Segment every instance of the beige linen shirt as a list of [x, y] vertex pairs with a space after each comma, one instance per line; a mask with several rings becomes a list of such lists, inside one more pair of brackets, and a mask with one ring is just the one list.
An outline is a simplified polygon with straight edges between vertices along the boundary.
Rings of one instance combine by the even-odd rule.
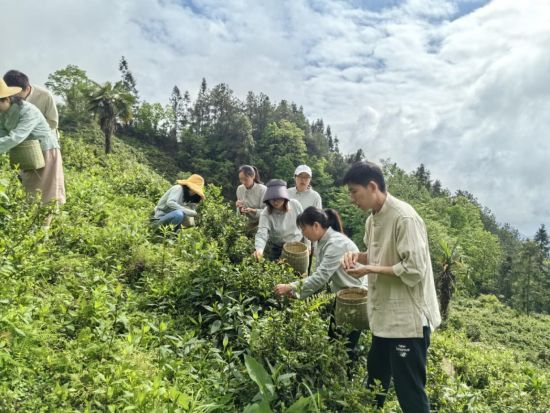
[[59, 118], [57, 108], [53, 96], [50, 91], [44, 88], [38, 86], [32, 85], [30, 94], [25, 100], [36, 106], [41, 111], [45, 118], [52, 131], [55, 131], [56, 136], [58, 137], [58, 128]]
[[368, 274], [369, 293], [368, 298], [368, 312], [370, 327], [375, 336], [389, 338], [402, 338], [423, 337], [424, 320], [427, 319], [432, 330], [439, 326], [441, 320], [436, 293], [425, 224], [412, 206], [395, 198], [388, 193], [385, 202], [379, 212], [370, 215], [366, 221], [364, 242], [366, 246], [369, 265], [392, 266], [395, 275]]

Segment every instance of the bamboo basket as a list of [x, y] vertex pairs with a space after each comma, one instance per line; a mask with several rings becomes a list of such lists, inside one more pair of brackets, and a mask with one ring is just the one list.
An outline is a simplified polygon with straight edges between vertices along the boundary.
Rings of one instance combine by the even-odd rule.
[[304, 243], [296, 241], [298, 242], [288, 242], [283, 245], [283, 250], [281, 256], [281, 258], [286, 260], [291, 267], [297, 272], [302, 275], [307, 274], [309, 261], [309, 254], [308, 247]]
[[39, 141], [33, 139], [31, 140], [26, 140], [13, 148], [9, 152], [11, 166], [19, 165], [20, 169], [24, 171], [41, 169], [46, 165]]
[[335, 320], [337, 325], [345, 325], [349, 324], [356, 330], [361, 330], [368, 329], [369, 327], [367, 311], [367, 300], [368, 290], [361, 288], [354, 287], [343, 289], [337, 292], [336, 297]]

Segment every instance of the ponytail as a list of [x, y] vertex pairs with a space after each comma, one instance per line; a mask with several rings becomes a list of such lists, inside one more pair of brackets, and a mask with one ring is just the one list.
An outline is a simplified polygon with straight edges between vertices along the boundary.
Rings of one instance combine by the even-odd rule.
[[252, 177], [254, 182], [259, 184], [261, 183], [259, 171], [258, 171], [257, 167], [249, 165], [243, 165], [239, 167], [239, 173], [241, 173], [242, 172], [245, 176]]
[[327, 209], [323, 210], [315, 207], [311, 206], [306, 208], [304, 212], [297, 217], [296, 222], [298, 227], [302, 227], [306, 225], [312, 226], [316, 221], [320, 224], [322, 228], [327, 229], [330, 227], [334, 230], [338, 232], [343, 232], [343, 227], [341, 219], [337, 211], [333, 209]]

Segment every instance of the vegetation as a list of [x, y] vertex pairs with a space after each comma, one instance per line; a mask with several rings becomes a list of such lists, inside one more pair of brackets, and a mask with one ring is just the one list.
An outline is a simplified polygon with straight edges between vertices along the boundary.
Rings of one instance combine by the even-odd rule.
[[[168, 105], [139, 101], [135, 81], [124, 58], [120, 63], [122, 82], [101, 92], [83, 70], [71, 65], [52, 74], [47, 85], [64, 100], [60, 108], [68, 200], [46, 235], [40, 225], [52, 210], [27, 201], [21, 185], [4, 154], [0, 160], [0, 411], [113, 412], [373, 412], [373, 394], [362, 386], [371, 334], [362, 334], [359, 363], [349, 366], [344, 343], [327, 339], [331, 295], [322, 293], [302, 302], [273, 296], [272, 286], [295, 279], [292, 271], [283, 264], [251, 260], [252, 242], [245, 234], [246, 224], [228, 201], [234, 193], [237, 166], [244, 162], [258, 165], [266, 177], [290, 178], [297, 163], [307, 162], [315, 170], [315, 187], [322, 193], [325, 204], [340, 210], [348, 233], [361, 248], [365, 215], [349, 203], [347, 192], [336, 183], [349, 163], [365, 157], [362, 151], [346, 156], [340, 153], [337, 138], [321, 119], [310, 124], [299, 107], [285, 101], [273, 105], [267, 96], [251, 94], [241, 103], [225, 84], [209, 89], [204, 80], [195, 101], [174, 86]], [[428, 366], [428, 394], [438, 412], [547, 412], [550, 408], [550, 355], [546, 346], [550, 332], [548, 269], [549, 240], [543, 224], [532, 240], [522, 239], [512, 227], [501, 224], [466, 191], [451, 194], [422, 166], [409, 174], [388, 160], [382, 161], [390, 192], [412, 204], [427, 222], [434, 269], [448, 320], [432, 337]], [[152, 231], [147, 224], [155, 203], [175, 178], [201, 172], [209, 183], [197, 226], [178, 233]], [[133, 115], [118, 126], [119, 137], [112, 136], [112, 153], [105, 154], [105, 132], [89, 109], [94, 99], [116, 88], [129, 97], [124, 108]], [[384, 412], [400, 411], [394, 394], [390, 393]]]
[[[291, 270], [279, 264], [249, 260], [252, 243], [244, 234], [244, 223], [222, 199], [219, 188], [210, 185], [198, 227], [174, 235], [153, 234], [146, 223], [152, 207], [169, 183], [151, 169], [143, 153], [115, 139], [113, 155], [103, 155], [103, 135], [95, 128], [65, 135], [62, 143], [70, 198], [46, 237], [39, 224], [46, 211], [25, 201], [23, 190], [5, 155], [0, 158], [0, 275], [0, 393], [0, 411], [70, 411], [265, 412], [269, 411], [370, 412], [372, 395], [361, 386], [370, 336], [364, 333], [360, 360], [350, 381], [345, 373], [347, 360], [344, 343], [328, 341], [326, 336], [329, 296], [322, 294], [301, 303], [273, 297], [271, 286], [294, 278]], [[447, 327], [434, 335], [430, 352], [428, 388], [431, 401], [441, 412], [473, 411], [540, 412], [548, 411], [549, 360], [545, 344], [550, 324], [548, 316], [519, 315], [490, 295], [476, 301], [461, 299], [451, 308]], [[394, 394], [390, 396], [385, 411], [398, 410]]]

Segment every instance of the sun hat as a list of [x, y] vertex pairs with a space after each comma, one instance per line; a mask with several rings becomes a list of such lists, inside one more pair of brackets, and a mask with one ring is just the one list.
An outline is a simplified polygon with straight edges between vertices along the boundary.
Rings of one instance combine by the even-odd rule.
[[287, 189], [287, 185], [285, 181], [278, 179], [271, 179], [266, 185], [267, 189], [264, 196], [263, 201], [264, 203], [270, 200], [279, 199], [283, 199], [290, 200], [290, 198]]
[[15, 95], [21, 92], [23, 88], [17, 87], [12, 87], [8, 86], [2, 78], [0, 78], [0, 98], [4, 98]]
[[312, 175], [312, 171], [310, 167], [306, 165], [302, 164], [304, 165], [299, 165], [296, 169], [294, 175], [297, 176], [302, 173], [307, 173], [311, 179]]
[[186, 186], [191, 190], [200, 196], [203, 200], [205, 199], [204, 188], [204, 181], [203, 177], [197, 174], [192, 174], [189, 178], [182, 180], [177, 180], [177, 184], [184, 186]]

